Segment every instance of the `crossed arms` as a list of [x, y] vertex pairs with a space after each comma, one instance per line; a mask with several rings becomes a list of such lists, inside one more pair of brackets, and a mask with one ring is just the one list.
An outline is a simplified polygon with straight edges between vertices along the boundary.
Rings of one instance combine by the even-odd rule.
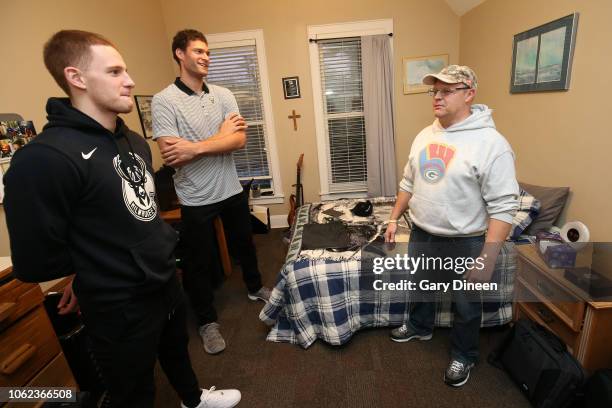
[[246, 123], [243, 117], [236, 113], [231, 113], [224, 121], [216, 134], [205, 140], [196, 142], [189, 141], [180, 137], [172, 136], [160, 136], [156, 140], [160, 149], [162, 159], [166, 165], [174, 167], [180, 167], [202, 156], [218, 154], [230, 152], [240, 149], [245, 146], [247, 140], [245, 131], [247, 127]]

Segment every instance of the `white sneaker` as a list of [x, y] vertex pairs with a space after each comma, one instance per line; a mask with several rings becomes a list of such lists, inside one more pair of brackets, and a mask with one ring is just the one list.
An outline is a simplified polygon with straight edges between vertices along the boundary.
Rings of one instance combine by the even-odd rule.
[[199, 327], [198, 331], [203, 341], [203, 346], [205, 350], [208, 354], [218, 354], [226, 348], [226, 343], [219, 331], [219, 325], [217, 322], [213, 322]]
[[253, 301], [261, 300], [267, 303], [269, 301], [271, 294], [271, 289], [268, 288], [264, 286], [263, 286], [257, 291], [252, 293], [248, 293], [248, 298]]
[[[203, 389], [200, 399], [200, 404], [198, 404], [196, 408], [231, 408], [236, 406], [241, 399], [241, 392], [235, 389], [219, 390], [217, 391], [213, 385], [209, 390]], [[181, 404], [181, 408], [187, 408], [182, 402]]]

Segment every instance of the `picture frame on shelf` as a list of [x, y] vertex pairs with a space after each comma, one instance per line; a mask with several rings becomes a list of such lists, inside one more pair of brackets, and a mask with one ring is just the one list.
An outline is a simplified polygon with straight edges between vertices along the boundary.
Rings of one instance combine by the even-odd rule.
[[153, 96], [151, 95], [135, 95], [134, 97], [136, 104], [139, 117], [143, 133], [144, 139], [151, 139], [153, 135], [152, 123], [151, 104]]
[[569, 90], [571, 70], [579, 13], [574, 13], [515, 35], [513, 43], [513, 50], [510, 86], [510, 93]]
[[403, 57], [403, 74], [402, 78], [403, 88], [403, 94], [426, 93], [431, 86], [422, 84], [422, 79], [425, 75], [437, 73], [443, 68], [447, 66], [449, 58], [448, 54], [439, 54], [441, 55], [436, 55], [416, 57]]
[[24, 146], [37, 136], [37, 134], [33, 122], [24, 120], [10, 120], [6, 121], [0, 121], [0, 159], [10, 159], [17, 150]]
[[293, 99], [301, 97], [299, 81], [299, 77], [295, 76], [289, 77], [282, 78], [283, 85], [284, 99]]

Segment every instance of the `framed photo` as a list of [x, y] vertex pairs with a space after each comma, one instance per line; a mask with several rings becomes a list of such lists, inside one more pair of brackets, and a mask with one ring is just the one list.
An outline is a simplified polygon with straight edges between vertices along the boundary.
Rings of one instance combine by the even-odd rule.
[[151, 104], [153, 96], [147, 95], [136, 95], [134, 96], [143, 133], [146, 140], [152, 138], [153, 132], [152, 127], [152, 123]]
[[402, 80], [403, 84], [403, 93], [406, 94], [425, 93], [431, 87], [428, 85], [424, 85], [422, 82], [423, 77], [428, 74], [437, 73], [443, 68], [448, 65], [448, 54], [441, 55], [417, 57], [403, 57], [403, 76]]
[[512, 66], [510, 89], [510, 93], [518, 93], [540, 91], [552, 91], [569, 89], [572, 60], [575, 44], [575, 39], [579, 14], [575, 13], [518, 34], [514, 35]]
[[288, 77], [282, 78], [284, 95], [284, 99], [289, 99], [300, 98], [301, 96], [300, 92], [299, 79], [296, 75], [295, 77]]
[[16, 120], [10, 121], [0, 121], [0, 160], [5, 159], [9, 160], [16, 151], [31, 141], [37, 135], [34, 125], [32, 121]]

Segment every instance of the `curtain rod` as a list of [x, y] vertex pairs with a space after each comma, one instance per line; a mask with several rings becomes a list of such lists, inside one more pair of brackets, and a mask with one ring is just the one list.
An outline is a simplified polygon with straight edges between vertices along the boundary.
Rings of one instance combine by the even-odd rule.
[[[320, 39], [321, 40], [332, 40], [345, 38], [347, 37], [340, 37], [338, 38], [330, 38]], [[311, 38], [309, 41], [311, 43], [315, 43], [319, 41], [319, 39], [316, 39]], [[389, 37], [393, 37], [393, 33], [389, 33], [387, 34]]]

